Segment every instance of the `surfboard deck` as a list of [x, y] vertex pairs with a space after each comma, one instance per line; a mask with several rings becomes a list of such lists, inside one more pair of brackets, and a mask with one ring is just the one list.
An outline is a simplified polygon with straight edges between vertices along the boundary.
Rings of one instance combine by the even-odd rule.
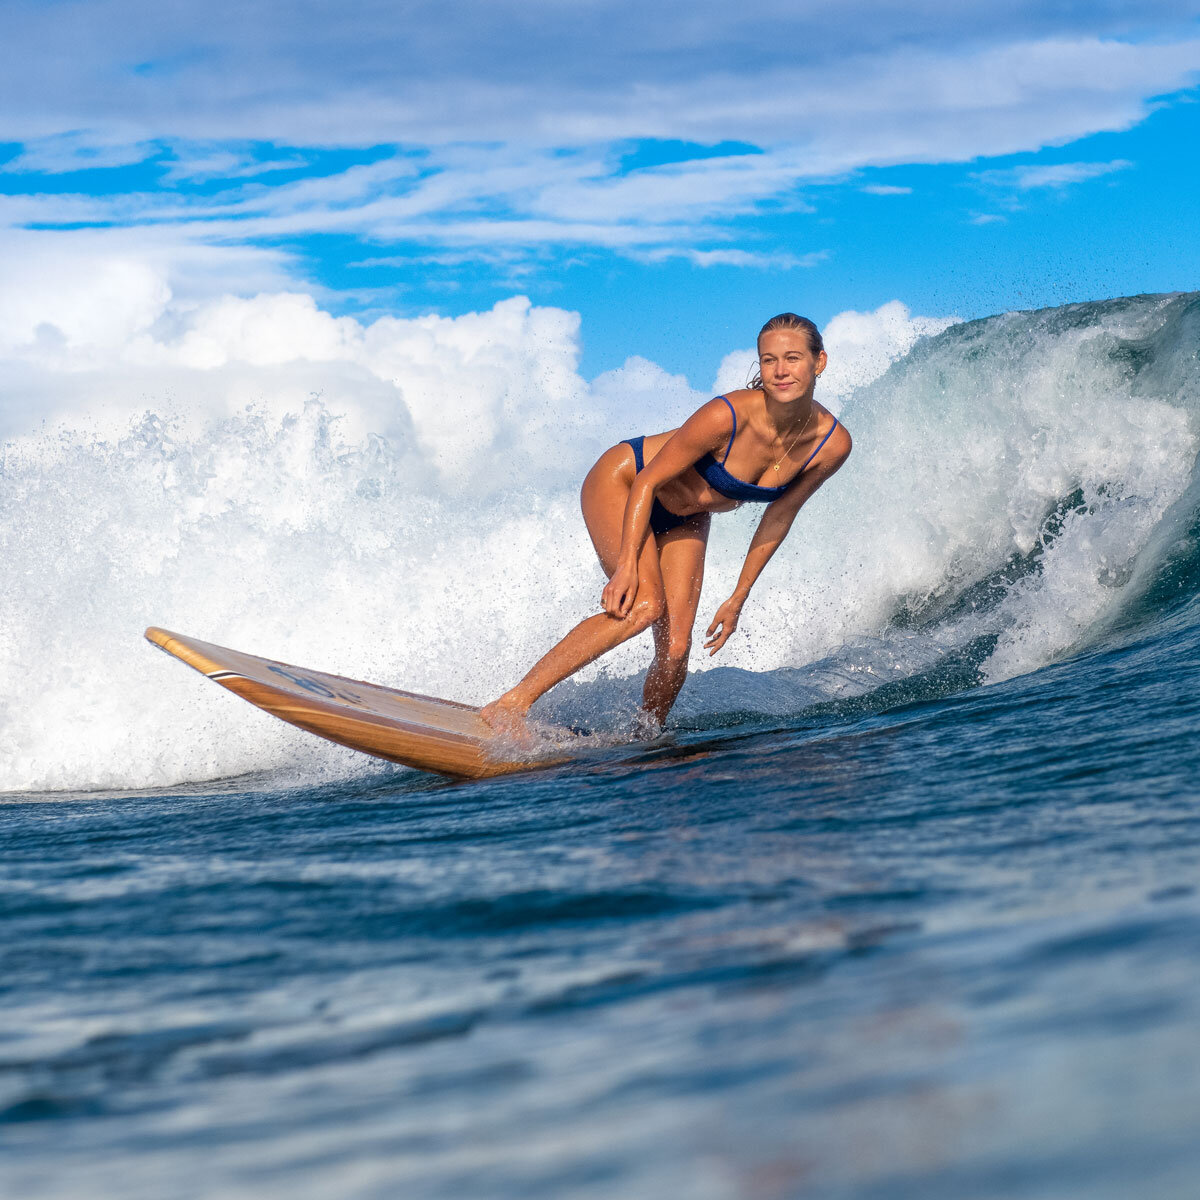
[[482, 778], [550, 766], [566, 759], [549, 747], [547, 754], [529, 753], [522, 758], [481, 719], [478, 707], [382, 686], [259, 657], [152, 626], [145, 631], [146, 639], [260, 709], [319, 736], [373, 756], [457, 778]]

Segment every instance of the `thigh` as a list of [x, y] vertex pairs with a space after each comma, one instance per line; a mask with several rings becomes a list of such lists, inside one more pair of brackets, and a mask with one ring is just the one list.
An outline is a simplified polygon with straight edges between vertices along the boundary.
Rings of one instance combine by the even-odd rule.
[[682, 637], [688, 636], [694, 623], [702, 586], [706, 551], [711, 515], [703, 513], [659, 537], [659, 559], [667, 610], [661, 622], [664, 631]]
[[[611, 578], [617, 566], [621, 542], [625, 510], [636, 471], [632, 447], [622, 443], [606, 451], [589, 472], [584, 481], [581, 493], [581, 506], [588, 531], [605, 574]], [[654, 592], [663, 590], [659, 561], [659, 549], [655, 536], [651, 532], [644, 541], [638, 565], [639, 590], [648, 585]]]

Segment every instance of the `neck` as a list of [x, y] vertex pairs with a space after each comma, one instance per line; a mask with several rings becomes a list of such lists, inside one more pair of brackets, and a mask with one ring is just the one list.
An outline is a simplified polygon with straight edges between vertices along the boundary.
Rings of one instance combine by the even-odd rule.
[[793, 400], [785, 401], [772, 400], [764, 391], [766, 417], [778, 435], [784, 436], [799, 429], [802, 425], [810, 420], [815, 410], [815, 400], [812, 392]]

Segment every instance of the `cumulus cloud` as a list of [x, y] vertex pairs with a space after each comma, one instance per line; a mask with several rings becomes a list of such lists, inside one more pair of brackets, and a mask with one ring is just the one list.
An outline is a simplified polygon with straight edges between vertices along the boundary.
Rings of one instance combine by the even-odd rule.
[[822, 395], [841, 397], [879, 377], [895, 361], [909, 352], [918, 339], [935, 335], [959, 321], [956, 317], [934, 317], [915, 315], [900, 300], [894, 300], [871, 312], [846, 311], [831, 318], [822, 332], [830, 359], [829, 365], [822, 378]]
[[[280, 287], [268, 261], [262, 278], [278, 286], [247, 296], [217, 289], [222, 263], [194, 263], [202, 286], [191, 291], [174, 255], [146, 253], [79, 234], [69, 252], [42, 254], [33, 234], [12, 244], [0, 283], [0, 437], [17, 437], [47, 425], [79, 424], [113, 433], [147, 410], [193, 423], [238, 413], [250, 406], [277, 419], [297, 412], [314, 395], [339, 415], [352, 436], [381, 435], [395, 441], [416, 485], [446, 494], [483, 493], [525, 484], [573, 486], [596, 452], [619, 437], [676, 426], [707, 397], [686, 379], [638, 356], [588, 382], [580, 374], [579, 314], [514, 296], [483, 312], [365, 320], [332, 314], [311, 294]], [[920, 336], [945, 328], [947, 320], [914, 316], [894, 301], [872, 313], [844, 313], [829, 322], [826, 333], [832, 359], [821, 394], [831, 400], [879, 373]], [[719, 373], [717, 391], [744, 385], [754, 365], [754, 351], [727, 355]], [[254, 258], [232, 263], [233, 274], [252, 272]]]
[[710, 397], [692, 387], [685, 376], [670, 374], [657, 364], [639, 356], [632, 356], [618, 369], [601, 374], [591, 384], [590, 394], [593, 403], [602, 414], [606, 426], [615, 435], [609, 440], [676, 427]]
[[282, 252], [250, 246], [214, 246], [187, 242], [160, 230], [89, 230], [57, 231], [0, 230], [0, 356], [29, 356], [39, 344], [58, 346], [53, 360], [64, 369], [84, 369], [94, 361], [106, 361], [115, 346], [168, 317], [168, 300], [180, 296], [193, 305], [235, 290], [264, 291], [287, 288], [292, 273]]
[[468, 488], [485, 491], [512, 486], [527, 463], [544, 482], [577, 474], [606, 421], [602, 408], [585, 401], [589, 389], [578, 374], [578, 314], [513, 297], [482, 313], [364, 321], [332, 315], [307, 293], [272, 291], [251, 295], [175, 293], [173, 265], [109, 246], [83, 254], [25, 258], [19, 271], [9, 263], [0, 284], [0, 436], [14, 436], [51, 424], [79, 424], [112, 432], [146, 409], [193, 422], [254, 407], [278, 417], [298, 411], [311, 396], [322, 396], [358, 436], [374, 433], [397, 439], [418, 482], [449, 493]]

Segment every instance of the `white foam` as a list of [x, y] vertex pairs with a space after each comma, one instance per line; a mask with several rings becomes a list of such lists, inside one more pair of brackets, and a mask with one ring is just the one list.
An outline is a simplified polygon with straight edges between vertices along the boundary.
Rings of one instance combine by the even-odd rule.
[[[74, 415], [64, 424], [11, 437], [0, 474], [2, 576], [0, 790], [151, 786], [266, 769], [313, 778], [362, 770], [366, 761], [262, 715], [140, 641], [141, 628], [152, 623], [276, 658], [479, 703], [510, 685], [570, 624], [595, 609], [603, 580], [578, 512], [577, 481], [598, 450], [625, 434], [675, 424], [703, 395], [642, 359], [589, 383], [578, 376], [578, 318], [516, 298], [466, 318], [362, 323], [329, 315], [305, 297], [268, 295], [123, 316], [99, 335], [34, 339], [12, 348], [1, 370]], [[1153, 329], [1157, 310], [1148, 301], [1084, 327], [1021, 316], [955, 329], [936, 343], [918, 342], [921, 321], [894, 307], [829, 323], [858, 349], [857, 386], [825, 394], [856, 437], [851, 463], [807, 507], [746, 608], [738, 635], [715, 661], [695, 647], [694, 667], [735, 666], [758, 674], [806, 668], [804, 696], [848, 695], [916, 670], [985, 631], [998, 637], [983, 674], [993, 680], [1038, 667], [1075, 644], [1119, 598], [1129, 564], [1166, 508], [1185, 488], [1196, 449], [1191, 393], [1137, 394], [1112, 339]], [[1047, 511], [1077, 488], [1083, 500], [1031, 573], [986, 610], [898, 632], [896, 611], [954, 595], [1038, 544]], [[757, 512], [746, 510], [715, 521], [700, 627], [734, 584]], [[585, 675], [629, 675], [647, 663], [648, 644], [627, 646]]]

